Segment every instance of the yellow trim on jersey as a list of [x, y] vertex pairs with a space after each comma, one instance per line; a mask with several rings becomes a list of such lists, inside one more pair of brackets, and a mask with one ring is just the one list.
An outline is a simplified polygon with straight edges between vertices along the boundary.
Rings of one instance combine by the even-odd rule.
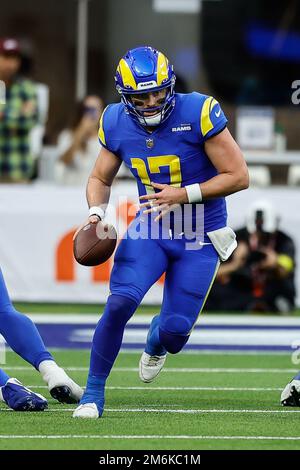
[[215, 105], [219, 104], [217, 100], [213, 98], [212, 103], [211, 101], [210, 112], [214, 107]]
[[137, 88], [136, 82], [134, 77], [127, 62], [123, 59], [121, 59], [119, 63], [118, 70], [122, 78], [123, 83], [124, 87], [130, 87], [134, 90], [138, 89]]
[[196, 320], [189, 333], [187, 334], [189, 335], [191, 334], [204, 307], [207, 299], [212, 287], [214, 282], [219, 268], [221, 263], [220, 264], [220, 260], [218, 259], [213, 277], [208, 289], [200, 310]]
[[283, 268], [289, 273], [293, 271], [294, 265], [293, 259], [289, 256], [285, 254], [279, 254], [277, 258], [277, 262], [279, 266]]
[[204, 137], [212, 130], [214, 126], [210, 118], [210, 113], [213, 108], [218, 102], [212, 97], [208, 97], [204, 102], [201, 113], [200, 120], [200, 125], [202, 136]]
[[159, 86], [162, 84], [163, 80], [168, 79], [168, 61], [166, 57], [160, 52], [158, 55], [157, 62], [157, 85]]
[[104, 110], [100, 118], [99, 124], [99, 128], [98, 135], [100, 142], [104, 145], [106, 145], [106, 141], [105, 134], [103, 127], [103, 118], [104, 114], [106, 111], [108, 107], [108, 105]]

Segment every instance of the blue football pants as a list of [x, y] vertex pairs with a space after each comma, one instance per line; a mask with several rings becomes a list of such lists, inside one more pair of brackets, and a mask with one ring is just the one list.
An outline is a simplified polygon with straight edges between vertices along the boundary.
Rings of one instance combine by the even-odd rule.
[[123, 238], [117, 250], [110, 281], [110, 295], [102, 317], [97, 325], [93, 340], [91, 359], [90, 376], [95, 376], [105, 380], [109, 373], [120, 348], [125, 326], [152, 285], [166, 272], [162, 306], [159, 318], [159, 330], [162, 346], [171, 353], [176, 353], [184, 346], [202, 309], [219, 266], [219, 260], [218, 255], [212, 244], [208, 242], [198, 250], [185, 250], [187, 241], [184, 237], [180, 239], [139, 239]]

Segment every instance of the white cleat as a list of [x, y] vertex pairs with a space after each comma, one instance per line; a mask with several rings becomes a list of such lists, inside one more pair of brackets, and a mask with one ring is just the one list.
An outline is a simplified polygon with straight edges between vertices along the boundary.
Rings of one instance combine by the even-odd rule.
[[99, 414], [98, 409], [95, 403], [86, 403], [88, 404], [83, 404], [77, 407], [73, 413], [73, 418], [91, 419], [95, 419], [99, 418]]
[[284, 406], [300, 406], [300, 380], [293, 379], [289, 384], [288, 382], [287, 386], [284, 389], [281, 395], [281, 404]]
[[166, 359], [166, 354], [162, 356], [151, 356], [145, 352], [143, 352], [139, 364], [139, 376], [142, 381], [146, 383], [152, 382], [158, 375], [162, 369]]

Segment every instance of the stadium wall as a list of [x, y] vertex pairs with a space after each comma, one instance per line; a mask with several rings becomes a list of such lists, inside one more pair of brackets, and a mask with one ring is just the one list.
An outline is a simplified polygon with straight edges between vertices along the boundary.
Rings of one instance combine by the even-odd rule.
[[[30, 186], [4, 185], [0, 186], [0, 264], [13, 300], [26, 301], [101, 303], [105, 301], [109, 291], [108, 281], [113, 259], [97, 268], [86, 268], [75, 263], [72, 253], [72, 237], [76, 227], [86, 219], [87, 211], [85, 196], [85, 188], [66, 188], [37, 183]], [[250, 204], [259, 199], [269, 200], [273, 203], [281, 218], [280, 228], [294, 238], [297, 248], [297, 265], [300, 265], [299, 237], [300, 231], [299, 190], [295, 188], [272, 187], [268, 189], [250, 189], [231, 196], [227, 198], [229, 217], [228, 222], [234, 229], [244, 225], [245, 215]], [[137, 190], [134, 182], [118, 182], [113, 186], [111, 201], [119, 220], [119, 238], [123, 234], [134, 215], [137, 201]], [[161, 278], [145, 297], [145, 303], [157, 304], [161, 302], [163, 281]], [[114, 211], [110, 209], [108, 216], [114, 224], [116, 220]], [[300, 279], [299, 270], [297, 270], [296, 284], [299, 292]], [[298, 293], [298, 306], [300, 303], [300, 298]], [[128, 208], [131, 213], [127, 215]]]

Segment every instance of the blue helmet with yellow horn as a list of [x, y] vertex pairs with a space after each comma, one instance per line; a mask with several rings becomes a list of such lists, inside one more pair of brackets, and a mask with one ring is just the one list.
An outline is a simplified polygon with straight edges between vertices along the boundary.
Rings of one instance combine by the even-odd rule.
[[[164, 54], [153, 48], [148, 46], [142, 46], [130, 50], [123, 56], [118, 65], [115, 76], [116, 88], [128, 113], [132, 117], [140, 124], [144, 126], [155, 126], [165, 121], [170, 115], [175, 105], [175, 94], [174, 89], [176, 77], [174, 73], [173, 68]], [[154, 108], [149, 108], [137, 109], [131, 100], [132, 95], [141, 95], [146, 93], [159, 91], [165, 89], [167, 90], [164, 102]], [[158, 112], [149, 116], [149, 113], [153, 113]]]

